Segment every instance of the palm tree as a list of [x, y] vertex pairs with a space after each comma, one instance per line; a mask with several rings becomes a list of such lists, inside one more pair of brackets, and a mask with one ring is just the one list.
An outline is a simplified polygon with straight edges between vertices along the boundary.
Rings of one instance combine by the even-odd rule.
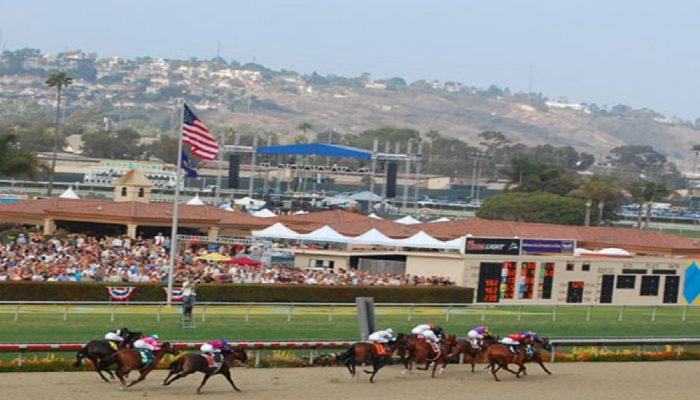
[[697, 164], [699, 153], [700, 155], [700, 144], [695, 144], [697, 145], [693, 145], [691, 150], [695, 153], [695, 156], [692, 171], [690, 171], [694, 174], [696, 171]]
[[312, 130], [313, 128], [313, 127], [309, 122], [303, 121], [305, 122], [301, 122], [297, 127], [299, 129], [303, 131], [304, 135], [306, 135], [307, 131], [308, 130]]
[[[585, 182], [576, 190], [574, 194], [591, 201], [597, 201], [599, 210], [598, 219], [598, 224], [601, 225], [603, 221], [603, 213], [606, 203], [615, 200], [619, 197], [620, 193], [612, 181], [604, 179], [599, 179], [591, 179]], [[587, 221], [590, 221], [590, 216], [587, 214]]]
[[52, 192], [58, 149], [58, 139], [61, 133], [60, 128], [60, 115], [61, 95], [62, 89], [72, 84], [73, 80], [65, 71], [57, 71], [50, 75], [46, 81], [46, 85], [53, 88], [54, 86], [57, 90], [57, 100], [56, 105], [57, 109], [56, 118], [56, 126], [54, 135], [53, 152], [51, 167], [49, 171], [48, 196], [51, 196]]
[[19, 148], [16, 137], [12, 134], [0, 135], [0, 175], [13, 177], [18, 176], [25, 176], [35, 181], [38, 176], [38, 171], [40, 164], [32, 153], [26, 150]]
[[652, 205], [653, 202], [663, 199], [669, 196], [673, 192], [667, 188], [663, 182], [646, 182], [643, 189], [643, 195], [647, 205], [646, 214], [646, 218], [644, 226], [644, 229], [647, 229], [649, 225], [651, 217]]

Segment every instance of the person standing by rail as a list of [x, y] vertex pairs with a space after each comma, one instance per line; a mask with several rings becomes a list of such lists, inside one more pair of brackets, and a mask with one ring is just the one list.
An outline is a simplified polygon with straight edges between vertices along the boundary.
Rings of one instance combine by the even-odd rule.
[[186, 276], [184, 280], [182, 288], [183, 289], [182, 296], [183, 314], [183, 318], [187, 320], [191, 320], [192, 316], [193, 308], [195, 304], [196, 296], [196, 282], [192, 280], [191, 276]]

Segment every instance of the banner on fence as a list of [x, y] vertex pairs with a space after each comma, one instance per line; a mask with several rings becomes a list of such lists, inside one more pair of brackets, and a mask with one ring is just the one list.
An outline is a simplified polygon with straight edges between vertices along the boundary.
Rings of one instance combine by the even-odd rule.
[[[172, 301], [175, 302], [182, 302], [183, 298], [183, 288], [181, 287], [173, 287], [172, 292]], [[167, 298], [167, 287], [163, 287], [162, 289]]]
[[464, 253], [469, 254], [500, 255], [520, 255], [520, 239], [512, 238], [492, 238], [466, 237], [465, 244]]
[[554, 254], [573, 255], [575, 248], [575, 241], [573, 240], [538, 239], [523, 239], [521, 247], [522, 254]]
[[113, 287], [109, 286], [105, 288], [109, 296], [111, 301], [122, 302], [128, 301], [133, 295], [137, 287]]

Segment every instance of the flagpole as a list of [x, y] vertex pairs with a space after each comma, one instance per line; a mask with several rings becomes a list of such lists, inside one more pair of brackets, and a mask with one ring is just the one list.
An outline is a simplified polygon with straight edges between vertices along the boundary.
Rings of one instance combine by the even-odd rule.
[[168, 268], [168, 279], [167, 302], [168, 307], [172, 304], [173, 276], [176, 258], [178, 253], [178, 247], [177, 232], [179, 212], [180, 178], [180, 172], [182, 161], [182, 151], [183, 145], [182, 138], [183, 134], [184, 112], [185, 98], [186, 92], [184, 90], [180, 102], [180, 124], [178, 134], [178, 148], [176, 170], [176, 179], [175, 196], [173, 206], [170, 252], [170, 258]]

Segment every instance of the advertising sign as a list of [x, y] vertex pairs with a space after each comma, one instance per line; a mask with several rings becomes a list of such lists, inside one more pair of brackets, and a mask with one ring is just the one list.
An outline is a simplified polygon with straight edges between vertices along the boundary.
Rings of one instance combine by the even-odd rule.
[[467, 254], [502, 255], [520, 255], [520, 239], [510, 238], [483, 238], [467, 237], [465, 241], [465, 247], [464, 252]]
[[575, 240], [533, 239], [522, 239], [522, 254], [555, 254], [570, 255], [574, 254], [575, 244]]

